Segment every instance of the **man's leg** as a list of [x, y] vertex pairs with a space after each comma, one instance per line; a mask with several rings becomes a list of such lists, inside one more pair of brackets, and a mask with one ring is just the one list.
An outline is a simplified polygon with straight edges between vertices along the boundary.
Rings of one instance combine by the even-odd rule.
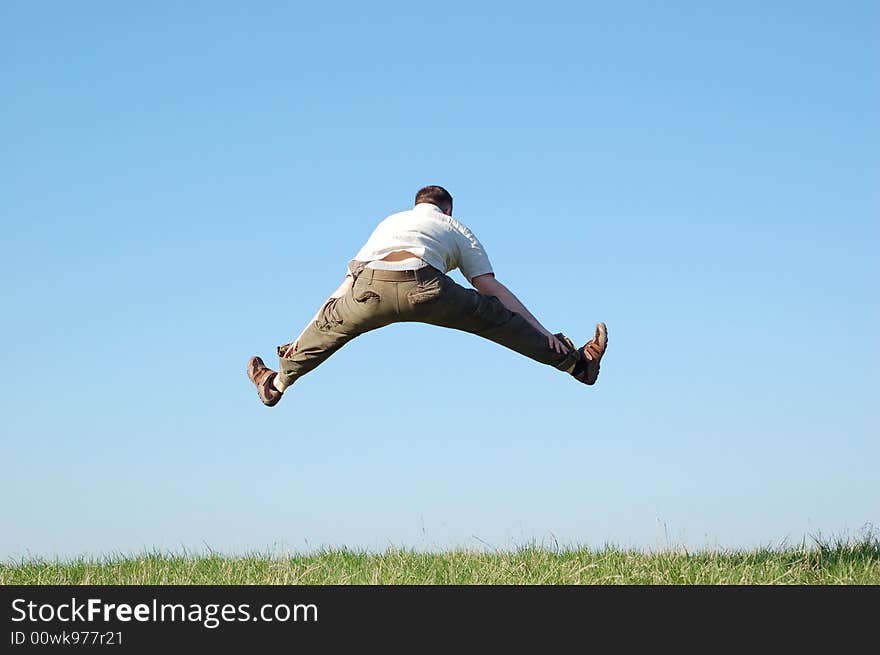
[[435, 289], [434, 294], [421, 292], [413, 309], [416, 320], [440, 326], [466, 331], [490, 340], [535, 360], [571, 374], [581, 381], [588, 361], [582, 351], [567, 337], [561, 333], [556, 335], [569, 349], [567, 353], [559, 353], [549, 346], [547, 338], [521, 315], [506, 308], [499, 299], [460, 286], [446, 275], [425, 284], [426, 289]]
[[300, 377], [313, 370], [355, 337], [394, 321], [394, 313], [389, 311], [393, 305], [384, 296], [390, 295], [386, 285], [377, 284], [366, 288], [356, 281], [350, 290], [340, 297], [328, 299], [297, 340], [277, 347], [279, 358], [279, 369], [277, 373], [268, 368], [259, 358], [251, 358], [248, 367], [248, 376], [257, 387], [261, 400], [267, 405], [272, 406], [278, 402], [282, 393]]
[[352, 293], [340, 298], [328, 300], [320, 310], [316, 319], [310, 323], [296, 341], [278, 346], [277, 351], [279, 359], [278, 386], [288, 387], [294, 383], [297, 379], [313, 370], [355, 337], [381, 325], [381, 321], [371, 320], [364, 302], [356, 302]]

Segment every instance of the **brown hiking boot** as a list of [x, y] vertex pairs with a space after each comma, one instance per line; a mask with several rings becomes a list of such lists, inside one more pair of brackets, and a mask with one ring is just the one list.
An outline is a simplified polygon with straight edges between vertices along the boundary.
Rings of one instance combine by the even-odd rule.
[[608, 341], [606, 325], [602, 322], [597, 324], [594, 338], [589, 341], [581, 350], [584, 355], [584, 359], [578, 366], [581, 370], [573, 374], [576, 379], [588, 385], [592, 385], [596, 383], [600, 368], [600, 361], [606, 350]]
[[247, 367], [247, 375], [257, 388], [258, 395], [263, 403], [267, 406], [271, 407], [277, 404], [280, 400], [283, 394], [274, 387], [273, 383], [277, 373], [268, 368], [260, 357], [254, 356], [249, 359]]

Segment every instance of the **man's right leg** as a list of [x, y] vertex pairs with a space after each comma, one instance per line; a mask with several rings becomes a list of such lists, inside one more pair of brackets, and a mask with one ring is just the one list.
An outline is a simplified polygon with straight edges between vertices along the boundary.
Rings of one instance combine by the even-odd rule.
[[[481, 294], [475, 290], [463, 288], [446, 275], [436, 280], [436, 295], [423, 304], [423, 310], [417, 305], [413, 307], [422, 322], [470, 332], [495, 342], [537, 361], [554, 367], [570, 374], [580, 381], [593, 384], [596, 375], [586, 376], [589, 361], [578, 347], [566, 336], [561, 333], [554, 335], [569, 347], [568, 353], [559, 354], [548, 343], [547, 337], [521, 315], [506, 308], [497, 297]], [[598, 373], [598, 362], [592, 368]], [[604, 340], [604, 323], [602, 328]]]

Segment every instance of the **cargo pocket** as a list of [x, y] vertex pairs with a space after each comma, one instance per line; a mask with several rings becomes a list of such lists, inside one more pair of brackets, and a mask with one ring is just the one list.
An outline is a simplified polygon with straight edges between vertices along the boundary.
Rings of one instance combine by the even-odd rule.
[[324, 331], [331, 330], [343, 324], [343, 320], [339, 314], [337, 307], [337, 303], [342, 298], [331, 298], [325, 303], [320, 312], [316, 321], [316, 326], [319, 330]]

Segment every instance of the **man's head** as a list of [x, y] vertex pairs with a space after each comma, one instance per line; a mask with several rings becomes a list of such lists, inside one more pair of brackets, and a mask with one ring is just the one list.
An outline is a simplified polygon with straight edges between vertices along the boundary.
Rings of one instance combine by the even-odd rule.
[[442, 212], [448, 215], [452, 216], [453, 199], [449, 192], [441, 186], [432, 185], [424, 187], [417, 192], [415, 199], [415, 204], [424, 203], [430, 203], [435, 205], [440, 208]]

